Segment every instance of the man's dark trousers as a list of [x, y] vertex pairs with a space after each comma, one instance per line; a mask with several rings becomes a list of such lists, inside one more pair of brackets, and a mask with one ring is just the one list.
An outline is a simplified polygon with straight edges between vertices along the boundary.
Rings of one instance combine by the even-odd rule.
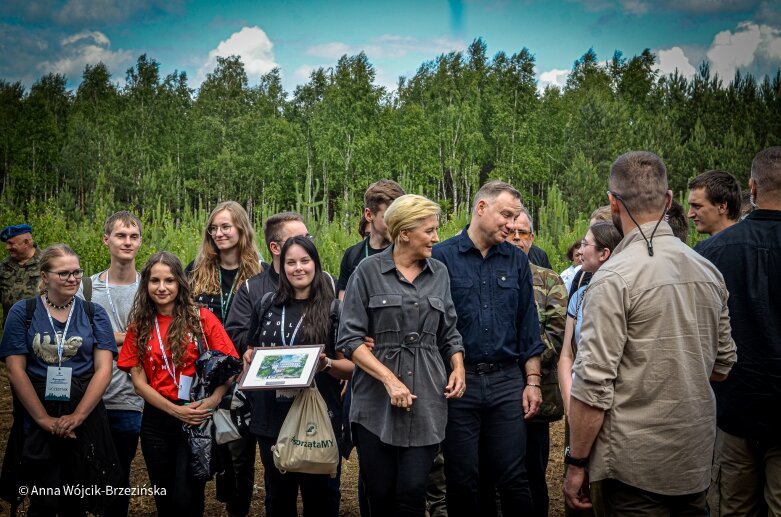
[[449, 401], [446, 437], [443, 445], [447, 486], [447, 507], [449, 517], [471, 516], [495, 513], [488, 508], [481, 509], [478, 494], [479, 476], [487, 476], [483, 481], [497, 487], [500, 496], [502, 513], [507, 516], [514, 515], [531, 515], [533, 510], [529, 485], [525, 465], [526, 429], [523, 419], [522, 395], [524, 384], [523, 374], [516, 364], [499, 371], [481, 374], [467, 372], [466, 378], [467, 390], [462, 398]]

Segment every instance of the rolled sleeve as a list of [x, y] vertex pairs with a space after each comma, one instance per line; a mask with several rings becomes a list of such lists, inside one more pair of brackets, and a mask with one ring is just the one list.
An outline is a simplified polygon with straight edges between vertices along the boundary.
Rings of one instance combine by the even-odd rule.
[[533, 290], [531, 267], [526, 263], [521, 262], [522, 266], [519, 272], [519, 308], [517, 316], [517, 337], [520, 350], [521, 368], [530, 357], [540, 356], [545, 351], [545, 346], [540, 337], [539, 318]]
[[719, 342], [713, 372], [722, 375], [728, 375], [737, 360], [736, 345], [732, 337], [728, 304], [728, 294], [727, 290], [724, 286], [721, 290], [722, 298], [722, 309], [719, 320], [718, 336]]
[[367, 310], [368, 298], [364, 276], [364, 269], [359, 265], [355, 272], [350, 276], [343, 301], [336, 349], [344, 354], [346, 358], [351, 359], [353, 352], [364, 343], [365, 338], [369, 332], [369, 316]]
[[582, 306], [583, 320], [577, 354], [573, 367], [574, 377], [571, 394], [573, 398], [597, 409], [607, 410], [612, 407], [615, 389], [614, 384], [627, 340], [627, 322], [625, 310], [629, 310], [628, 288], [618, 275], [611, 274], [593, 281], [584, 294], [584, 300]]
[[450, 291], [450, 282], [448, 274], [441, 274], [441, 281], [445, 283], [446, 287], [443, 300], [445, 305], [445, 311], [443, 320], [438, 332], [437, 338], [441, 355], [447, 366], [453, 355], [459, 352], [464, 353], [464, 348], [462, 338], [457, 329], [457, 313]]

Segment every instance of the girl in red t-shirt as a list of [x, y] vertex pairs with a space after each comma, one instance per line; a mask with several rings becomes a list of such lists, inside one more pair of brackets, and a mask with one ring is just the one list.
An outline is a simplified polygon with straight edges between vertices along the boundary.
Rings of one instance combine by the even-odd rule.
[[199, 425], [211, 416], [227, 389], [227, 384], [217, 388], [209, 398], [190, 402], [190, 389], [195, 376], [195, 362], [200, 354], [194, 335], [202, 336], [204, 346], [237, 357], [235, 349], [217, 318], [206, 309], [199, 309], [192, 301], [189, 286], [179, 259], [170, 252], [158, 252], [150, 257], [142, 271], [140, 283], [129, 318], [130, 324], [118, 361], [118, 367], [130, 373], [136, 391], [146, 402], [142, 419], [141, 445], [151, 484], [157, 489], [155, 499], [158, 515], [163, 516], [178, 514], [203, 515], [205, 482], [193, 479], [187, 471], [188, 451], [182, 424]]

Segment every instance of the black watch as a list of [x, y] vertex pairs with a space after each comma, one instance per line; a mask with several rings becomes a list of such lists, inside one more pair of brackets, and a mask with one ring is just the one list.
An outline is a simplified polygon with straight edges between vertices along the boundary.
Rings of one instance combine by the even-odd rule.
[[575, 458], [570, 455], [570, 448], [568, 445], [565, 449], [564, 463], [568, 465], [572, 465], [577, 467], [584, 468], [588, 467], [589, 463], [589, 457], [581, 458]]

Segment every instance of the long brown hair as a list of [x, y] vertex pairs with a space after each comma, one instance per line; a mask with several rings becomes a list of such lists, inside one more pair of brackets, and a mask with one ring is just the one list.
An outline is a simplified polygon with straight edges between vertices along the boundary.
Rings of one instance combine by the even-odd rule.
[[190, 287], [179, 259], [173, 253], [162, 251], [154, 254], [148, 259], [141, 272], [140, 284], [135, 296], [134, 302], [128, 318], [129, 324], [136, 336], [139, 361], [142, 365], [148, 351], [150, 339], [153, 331], [154, 321], [157, 316], [157, 308], [150, 296], [148, 287], [150, 279], [152, 267], [157, 264], [162, 264], [169, 267], [178, 284], [178, 293], [175, 300], [171, 323], [167, 335], [167, 341], [175, 366], [183, 367], [183, 360], [187, 345], [192, 341], [192, 336], [201, 334], [201, 325], [198, 307], [192, 302]]
[[314, 277], [310, 289], [310, 294], [304, 309], [305, 314], [302, 324], [300, 342], [304, 344], [325, 344], [330, 337], [331, 331], [330, 308], [335, 296], [332, 286], [322, 269], [319, 254], [313, 242], [304, 236], [295, 236], [288, 239], [284, 244], [281, 250], [279, 284], [273, 300], [275, 305], [284, 305], [294, 299], [295, 292], [287, 277], [284, 267], [286, 255], [292, 246], [297, 245], [303, 248], [313, 261], [315, 265]]
[[213, 238], [209, 233], [208, 228], [212, 225], [216, 215], [223, 211], [230, 213], [235, 231], [240, 235], [237, 245], [239, 249], [239, 270], [235, 282], [236, 287], [241, 285], [244, 281], [261, 272], [260, 257], [256, 246], [255, 233], [246, 211], [241, 205], [234, 201], [227, 201], [217, 205], [211, 213], [206, 224], [201, 245], [193, 267], [191, 283], [193, 293], [198, 294], [205, 293], [212, 294], [219, 293], [221, 288], [219, 277], [220, 255]]

